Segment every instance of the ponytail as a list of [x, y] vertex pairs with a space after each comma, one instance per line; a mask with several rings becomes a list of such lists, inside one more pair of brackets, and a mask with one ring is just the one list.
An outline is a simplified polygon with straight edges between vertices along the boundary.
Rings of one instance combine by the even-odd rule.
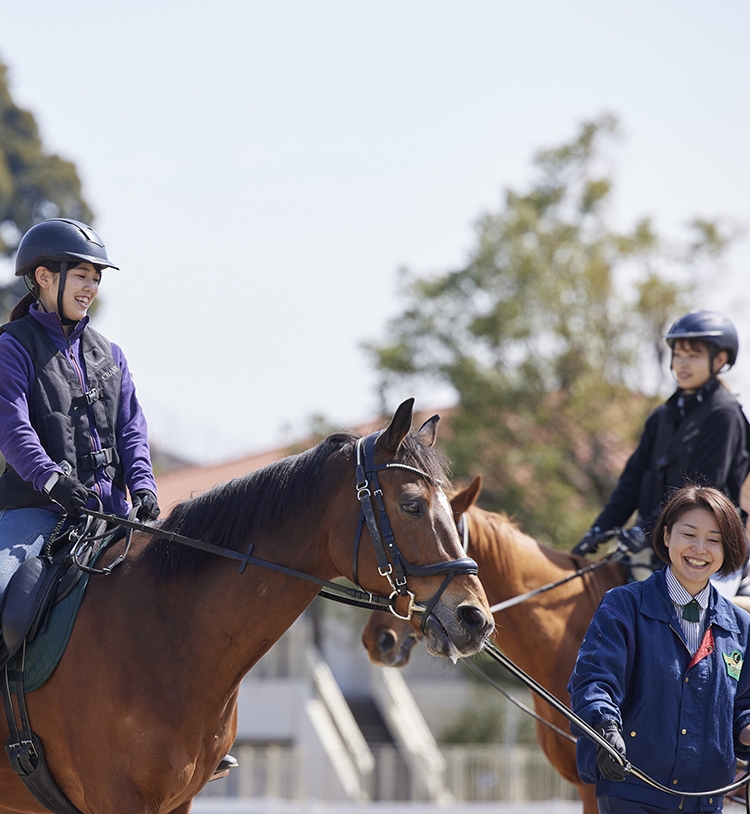
[[35, 269], [39, 266], [43, 266], [53, 273], [59, 273], [61, 269], [61, 261], [46, 260], [39, 263], [35, 268], [28, 271], [24, 276], [24, 280], [30, 292], [22, 298], [11, 311], [9, 321], [16, 321], [28, 315], [30, 307], [34, 302], [38, 301], [39, 293], [39, 288], [35, 278]]
[[9, 321], [16, 321], [28, 315], [30, 307], [36, 300], [36, 297], [30, 292], [23, 297], [15, 306], [10, 313]]

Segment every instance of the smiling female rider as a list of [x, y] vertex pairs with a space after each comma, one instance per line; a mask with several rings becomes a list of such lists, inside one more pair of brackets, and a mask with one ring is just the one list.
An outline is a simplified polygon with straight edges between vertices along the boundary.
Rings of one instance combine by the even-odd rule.
[[[689, 312], [674, 323], [665, 338], [672, 352], [671, 369], [678, 385], [677, 391], [648, 417], [639, 445], [628, 461], [606, 505], [573, 553], [586, 554], [596, 550], [598, 531], [623, 527], [636, 509], [638, 514], [635, 526], [643, 531], [641, 549], [650, 543], [650, 534], [665, 497], [671, 489], [678, 488], [689, 481], [712, 486], [722, 491], [739, 507], [741, 489], [750, 468], [749, 433], [748, 423], [740, 405], [718, 377], [719, 372], [735, 364], [738, 353], [738, 335], [732, 322], [717, 312], [703, 310]], [[639, 550], [638, 542], [633, 542], [632, 551]]]
[[18, 248], [15, 274], [23, 277], [30, 292], [14, 308], [9, 322], [0, 328], [0, 450], [7, 463], [0, 480], [0, 597], [19, 562], [36, 555], [61, 518], [61, 512], [78, 518], [90, 497], [88, 489], [98, 494], [107, 513], [128, 514], [127, 488], [142, 520], [154, 520], [159, 513], [145, 420], [123, 352], [89, 326], [88, 310], [96, 297], [104, 268], [118, 268], [110, 262], [103, 241], [93, 229], [76, 221], [56, 217], [33, 226], [23, 237]]
[[[102, 240], [93, 229], [77, 221], [59, 218], [44, 221], [29, 229], [20, 242], [16, 259], [16, 276], [23, 276], [30, 292], [14, 308], [9, 322], [0, 328], [0, 451], [6, 459], [6, 470], [0, 478], [0, 598], [19, 562], [37, 555], [60, 520], [60, 509], [70, 517], [78, 517], [89, 499], [88, 489], [99, 494], [105, 512], [126, 516], [130, 508], [125, 495], [128, 489], [140, 520], [154, 520], [160, 514], [150, 456], [146, 424], [123, 351], [89, 326], [87, 311], [97, 296], [103, 268], [113, 268]], [[230, 754], [219, 763], [215, 776], [221, 776], [238, 763]]]
[[606, 593], [584, 637], [568, 687], [573, 710], [602, 736], [627, 761], [676, 795], [655, 788], [635, 777], [603, 747], [582, 736], [576, 745], [578, 773], [584, 782], [594, 783], [601, 814], [655, 814], [662, 811], [722, 811], [722, 795], [680, 796], [680, 792], [702, 792], [724, 787], [734, 780], [736, 757], [750, 758], [750, 666], [744, 667], [750, 636], [750, 616], [720, 594], [709, 580], [714, 573], [725, 574], [736, 570], [745, 557], [745, 533], [735, 506], [721, 491], [691, 484], [675, 492], [657, 519], [653, 532], [653, 549], [666, 566], [645, 580], [617, 587]]

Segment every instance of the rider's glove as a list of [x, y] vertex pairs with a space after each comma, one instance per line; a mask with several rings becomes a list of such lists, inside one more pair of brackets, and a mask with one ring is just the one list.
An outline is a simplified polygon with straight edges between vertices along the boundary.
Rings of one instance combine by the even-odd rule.
[[623, 759], [622, 764], [601, 745], [597, 743], [596, 758], [598, 767], [602, 775], [607, 779], [613, 781], [622, 781], [630, 771], [630, 765], [626, 757], [626, 748], [618, 724], [613, 720], [606, 720], [594, 727], [596, 730]]
[[621, 531], [620, 536], [620, 540], [631, 553], [637, 553], [647, 548], [649, 544], [649, 540], [639, 526], [635, 526]]
[[585, 534], [581, 540], [572, 550], [573, 554], [582, 556], [596, 551], [601, 541], [601, 530], [598, 526], [594, 526]]
[[51, 500], [61, 506], [66, 513], [73, 516], [80, 516], [85, 508], [90, 495], [86, 487], [76, 479], [68, 475], [59, 475], [57, 480], [49, 490], [48, 494]]
[[156, 520], [160, 513], [156, 495], [151, 490], [143, 488], [132, 493], [133, 507], [137, 509], [136, 514], [137, 519], [145, 522]]

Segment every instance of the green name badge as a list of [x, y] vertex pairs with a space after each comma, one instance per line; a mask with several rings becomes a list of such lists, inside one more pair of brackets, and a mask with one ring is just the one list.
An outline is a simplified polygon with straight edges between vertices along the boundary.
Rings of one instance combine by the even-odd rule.
[[731, 654], [722, 654], [726, 667], [728, 675], [737, 681], [739, 681], [740, 675], [742, 669], [743, 663], [742, 653], [738, 650], [734, 650]]

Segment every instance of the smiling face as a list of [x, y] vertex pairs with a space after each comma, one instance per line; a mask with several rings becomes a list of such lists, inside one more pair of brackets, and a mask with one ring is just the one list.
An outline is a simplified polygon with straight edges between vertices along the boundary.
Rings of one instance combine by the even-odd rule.
[[672, 570], [676, 578], [691, 596], [695, 596], [707, 585], [709, 578], [721, 568], [724, 562], [724, 551], [719, 526], [713, 513], [701, 508], [694, 508], [683, 513], [674, 523], [670, 529], [664, 527], [664, 543], [667, 548]]
[[[67, 270], [63, 296], [63, 306], [64, 316], [71, 320], [78, 321], [84, 317], [97, 295], [102, 274], [90, 263], [85, 262]], [[41, 266], [36, 269], [36, 278], [39, 285], [40, 300], [45, 310], [49, 312], [58, 312], [58, 291], [60, 275]]]
[[[710, 354], [708, 345], [702, 341], [677, 340], [674, 345], [672, 356], [671, 367], [680, 388], [689, 393], [694, 392], [708, 382], [712, 375]], [[727, 363], [727, 355], [725, 350], [716, 354], [713, 365], [713, 372], [717, 373]]]

